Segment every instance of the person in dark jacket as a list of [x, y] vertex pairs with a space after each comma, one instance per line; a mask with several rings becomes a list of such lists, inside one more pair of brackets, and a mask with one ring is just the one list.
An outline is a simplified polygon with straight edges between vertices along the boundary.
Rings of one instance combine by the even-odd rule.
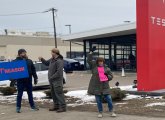
[[41, 60], [42, 62], [42, 63], [48, 66], [49, 66], [48, 75], [49, 82], [50, 84], [51, 92], [54, 104], [54, 106], [48, 110], [51, 111], [56, 111], [57, 113], [62, 112], [66, 112], [66, 104], [63, 91], [63, 66], [64, 68], [63, 56], [61, 55], [60, 54], [59, 50], [56, 48], [55, 48], [51, 50], [52, 57], [48, 60], [43, 59], [45, 58], [39, 57], [40, 62]]
[[28, 96], [30, 107], [31, 105], [31, 110], [35, 111], [38, 110], [39, 110], [35, 105], [33, 98], [32, 89], [33, 89], [32, 82], [32, 76], [34, 79], [34, 84], [36, 85], [38, 82], [38, 76], [37, 76], [35, 67], [32, 61], [33, 60], [28, 59], [27, 54], [25, 53], [27, 53], [25, 49], [19, 49], [18, 52], [18, 57], [14, 60], [16, 61], [21, 60], [25, 60], [27, 64], [28, 74], [29, 72], [29, 77], [27, 78], [22, 78], [17, 80], [17, 87], [18, 93], [17, 97], [16, 112], [19, 113], [21, 112], [21, 103], [22, 99], [23, 91], [26, 89]]
[[130, 64], [130, 68], [133, 69], [135, 68], [136, 64], [136, 59], [132, 52], [131, 52], [129, 56]]
[[[113, 76], [111, 72], [110, 68], [108, 68], [105, 64], [104, 58], [100, 57], [97, 58], [97, 60], [93, 60], [93, 52], [90, 52], [87, 58], [87, 61], [90, 67], [92, 72], [92, 76], [89, 84], [88, 90], [88, 94], [93, 95], [95, 95], [96, 100], [98, 109], [99, 112], [98, 117], [101, 118], [103, 117], [102, 113], [103, 113], [102, 101], [103, 97], [105, 98], [108, 104], [109, 111], [112, 117], [116, 117], [116, 115], [113, 110], [112, 100], [110, 94], [110, 90], [109, 81], [112, 80]], [[99, 68], [100, 68], [105, 71], [103, 71], [103, 75], [107, 76], [106, 77], [105, 81], [102, 81], [100, 76], [99, 78]]]

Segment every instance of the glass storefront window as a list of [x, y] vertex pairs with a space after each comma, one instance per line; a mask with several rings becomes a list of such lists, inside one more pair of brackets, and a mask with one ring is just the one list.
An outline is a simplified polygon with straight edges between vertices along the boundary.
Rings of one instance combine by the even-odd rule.
[[[121, 36], [121, 38], [118, 37], [117, 39], [113, 38], [113, 39], [111, 38], [91, 40], [88, 40], [86, 43], [86, 56], [89, 53], [90, 47], [96, 47], [95, 55], [95, 59], [99, 56], [104, 58], [107, 65], [109, 65], [110, 68], [114, 70], [121, 70], [121, 69], [124, 65], [125, 69], [129, 69], [131, 68], [130, 66], [131, 64], [129, 59], [130, 57], [131, 52], [134, 56], [136, 59], [136, 39], [130, 41], [129, 36], [126, 37], [128, 38], [125, 38]], [[135, 34], [134, 37], [136, 38]], [[136, 68], [136, 67], [137, 66], [133, 67]]]

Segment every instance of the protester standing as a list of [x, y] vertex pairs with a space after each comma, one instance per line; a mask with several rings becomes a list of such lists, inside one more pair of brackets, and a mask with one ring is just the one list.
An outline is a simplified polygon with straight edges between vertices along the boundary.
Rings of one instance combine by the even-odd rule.
[[39, 57], [40, 62], [41, 60], [42, 62], [42, 63], [48, 66], [49, 66], [48, 75], [49, 82], [50, 84], [51, 92], [54, 104], [54, 106], [48, 110], [51, 111], [56, 111], [58, 113], [62, 112], [66, 112], [66, 104], [63, 91], [63, 70], [64, 64], [63, 57], [60, 53], [60, 51], [56, 48], [55, 48], [51, 50], [51, 53], [52, 57], [48, 60], [43, 59], [45, 58]]
[[[98, 117], [101, 118], [103, 117], [103, 108], [102, 104], [103, 96], [108, 104], [109, 111], [111, 116], [114, 117], [116, 117], [116, 115], [113, 110], [113, 106], [112, 101], [110, 94], [110, 90], [109, 81], [112, 80], [113, 76], [111, 72], [110, 68], [108, 68], [105, 64], [104, 58], [100, 57], [97, 58], [97, 60], [93, 61], [93, 52], [91, 51], [88, 56], [87, 59], [87, 61], [90, 66], [91, 72], [92, 70], [92, 75], [89, 85], [88, 90], [88, 94], [95, 95], [95, 97], [97, 104], [98, 110], [99, 112]], [[103, 77], [105, 74], [104, 81], [100, 79], [102, 78], [99, 75], [102, 73], [99, 73], [99, 69], [103, 69], [104, 70]]]
[[19, 49], [18, 52], [18, 56], [15, 60], [15, 61], [24, 60], [26, 61], [28, 71], [29, 75], [29, 76], [30, 77], [26, 78], [17, 79], [17, 87], [18, 93], [17, 98], [16, 111], [17, 113], [21, 113], [21, 103], [22, 99], [23, 91], [26, 89], [28, 96], [30, 107], [31, 105], [31, 110], [35, 111], [39, 110], [35, 105], [33, 98], [33, 92], [32, 94], [33, 89], [32, 82], [32, 76], [34, 79], [34, 84], [36, 85], [38, 82], [38, 76], [37, 76], [35, 67], [32, 61], [33, 60], [28, 59], [26, 50], [24, 49]]

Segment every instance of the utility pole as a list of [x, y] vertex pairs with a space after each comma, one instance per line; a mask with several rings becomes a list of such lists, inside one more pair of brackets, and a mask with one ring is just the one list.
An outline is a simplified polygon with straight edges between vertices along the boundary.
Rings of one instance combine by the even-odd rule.
[[55, 14], [58, 10], [54, 8], [52, 8], [46, 11], [43, 12], [47, 12], [51, 11], [53, 16], [53, 22], [54, 34], [55, 46], [57, 49], [57, 39], [56, 26], [55, 18]]
[[[72, 47], [71, 46], [72, 42], [70, 40], [70, 59], [72, 56], [71, 52], [72, 54]], [[64, 25], [69, 28], [69, 34], [71, 34], [71, 25], [70, 24], [68, 25]]]

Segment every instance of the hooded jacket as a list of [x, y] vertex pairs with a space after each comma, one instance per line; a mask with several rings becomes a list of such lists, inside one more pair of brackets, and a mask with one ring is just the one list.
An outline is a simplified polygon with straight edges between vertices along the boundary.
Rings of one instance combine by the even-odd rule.
[[[92, 77], [91, 77], [88, 89], [88, 94], [95, 95], [100, 95], [104, 94], [104, 95], [108, 94], [106, 95], [110, 94], [110, 90], [109, 81], [103, 82], [101, 82], [99, 77], [98, 70], [98, 66], [96, 62], [97, 61], [94, 61], [92, 60], [93, 56], [93, 54], [89, 54], [87, 58], [87, 61], [91, 69], [92, 75]], [[104, 71], [107, 76], [107, 77], [112, 79], [113, 77], [113, 76], [111, 72], [110, 68], [108, 68], [105, 64], [104, 67]]]

